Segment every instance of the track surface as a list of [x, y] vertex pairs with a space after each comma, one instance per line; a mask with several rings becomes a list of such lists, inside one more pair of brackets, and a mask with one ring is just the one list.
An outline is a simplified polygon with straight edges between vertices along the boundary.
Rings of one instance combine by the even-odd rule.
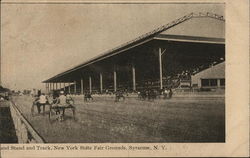
[[[123, 143], [160, 142], [225, 142], [225, 104], [224, 97], [191, 97], [176, 97], [169, 100], [164, 100], [160, 99], [153, 101], [141, 101], [136, 98], [128, 98], [124, 101], [118, 102], [114, 102], [114, 96], [94, 96], [94, 101], [84, 102], [82, 96], [75, 96], [76, 115], [77, 119], [76, 121], [72, 120], [72, 111], [66, 111], [66, 117], [65, 121], [61, 122], [54, 120], [50, 123], [48, 118], [48, 114], [31, 116], [30, 112], [32, 100], [32, 97], [28, 96], [19, 96], [13, 98], [24, 115], [45, 140], [50, 143], [100, 143], [104, 142]], [[48, 112], [48, 107], [46, 107], [46, 111]]]

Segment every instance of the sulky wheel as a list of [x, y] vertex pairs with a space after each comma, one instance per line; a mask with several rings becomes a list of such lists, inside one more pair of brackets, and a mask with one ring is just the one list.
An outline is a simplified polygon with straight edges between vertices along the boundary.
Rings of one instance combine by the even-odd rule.
[[52, 119], [54, 114], [53, 115], [53, 110], [51, 106], [50, 105], [49, 114], [49, 120], [51, 124]]

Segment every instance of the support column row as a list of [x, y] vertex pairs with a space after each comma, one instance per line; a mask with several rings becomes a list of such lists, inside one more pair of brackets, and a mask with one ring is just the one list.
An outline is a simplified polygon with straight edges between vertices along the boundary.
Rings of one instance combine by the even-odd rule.
[[[133, 91], [137, 90], [136, 89], [136, 76], [135, 67], [136, 66], [132, 65], [132, 75]], [[48, 92], [52, 90], [57, 90], [58, 88], [57, 83], [46, 83], [46, 92]], [[114, 92], [118, 91], [117, 90], [117, 75], [115, 67], [113, 72], [114, 88]], [[102, 73], [99, 74], [100, 82], [100, 93], [104, 92], [103, 91], [103, 77]], [[80, 91], [82, 95], [84, 92], [83, 78], [81, 78], [80, 83]], [[93, 77], [89, 76], [89, 92], [92, 93], [92, 78]], [[77, 91], [77, 83], [78, 82], [74, 81], [74, 91], [75, 95]], [[71, 93], [71, 84], [69, 81], [68, 86], [68, 93]], [[67, 84], [63, 83], [63, 87], [64, 91], [66, 90], [66, 85]], [[62, 85], [60, 82], [59, 84], [59, 88], [62, 89]]]
[[[66, 89], [66, 84], [64, 81], [63, 86], [62, 88], [62, 82], [61, 84], [60, 82], [58, 87], [58, 83], [55, 83], [51, 82], [49, 83], [45, 83], [45, 89], [47, 93], [48, 93], [53, 90], [58, 90], [58, 88], [61, 89], [63, 88], [64, 92]], [[69, 81], [68, 86], [68, 93], [71, 93], [71, 84]], [[76, 84], [76, 80], [74, 83], [74, 93], [76, 93], [76, 92], [77, 88], [76, 90], [77, 85]], [[82, 83], [81, 84], [82, 86]], [[83, 93], [83, 90], [82, 91]]]

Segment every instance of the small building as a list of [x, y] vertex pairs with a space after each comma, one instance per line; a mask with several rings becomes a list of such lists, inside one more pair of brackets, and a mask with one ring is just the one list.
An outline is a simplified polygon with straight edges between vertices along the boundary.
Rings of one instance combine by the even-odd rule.
[[193, 88], [225, 88], [225, 61], [223, 62], [218, 64], [210, 67], [196, 74], [191, 76], [191, 83]]

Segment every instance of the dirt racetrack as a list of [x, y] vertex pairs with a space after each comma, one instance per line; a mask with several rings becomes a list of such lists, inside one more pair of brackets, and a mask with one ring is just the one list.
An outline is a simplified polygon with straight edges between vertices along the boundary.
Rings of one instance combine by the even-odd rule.
[[76, 115], [77, 121], [73, 120], [71, 111], [66, 111], [65, 121], [61, 122], [54, 120], [50, 124], [48, 114], [48, 105], [46, 108], [46, 116], [36, 114], [35, 116], [31, 116], [30, 111], [33, 98], [30, 96], [17, 96], [12, 98], [25, 116], [44, 139], [49, 143], [102, 143], [106, 142], [117, 143], [168, 142], [225, 142], [225, 101], [224, 97], [202, 96], [204, 97], [175, 97], [169, 100], [160, 99], [153, 101], [143, 101], [130, 97], [120, 102], [114, 102], [114, 96], [93, 96], [95, 101], [84, 102], [83, 97], [81, 96], [74, 96], [75, 104], [77, 110]]

